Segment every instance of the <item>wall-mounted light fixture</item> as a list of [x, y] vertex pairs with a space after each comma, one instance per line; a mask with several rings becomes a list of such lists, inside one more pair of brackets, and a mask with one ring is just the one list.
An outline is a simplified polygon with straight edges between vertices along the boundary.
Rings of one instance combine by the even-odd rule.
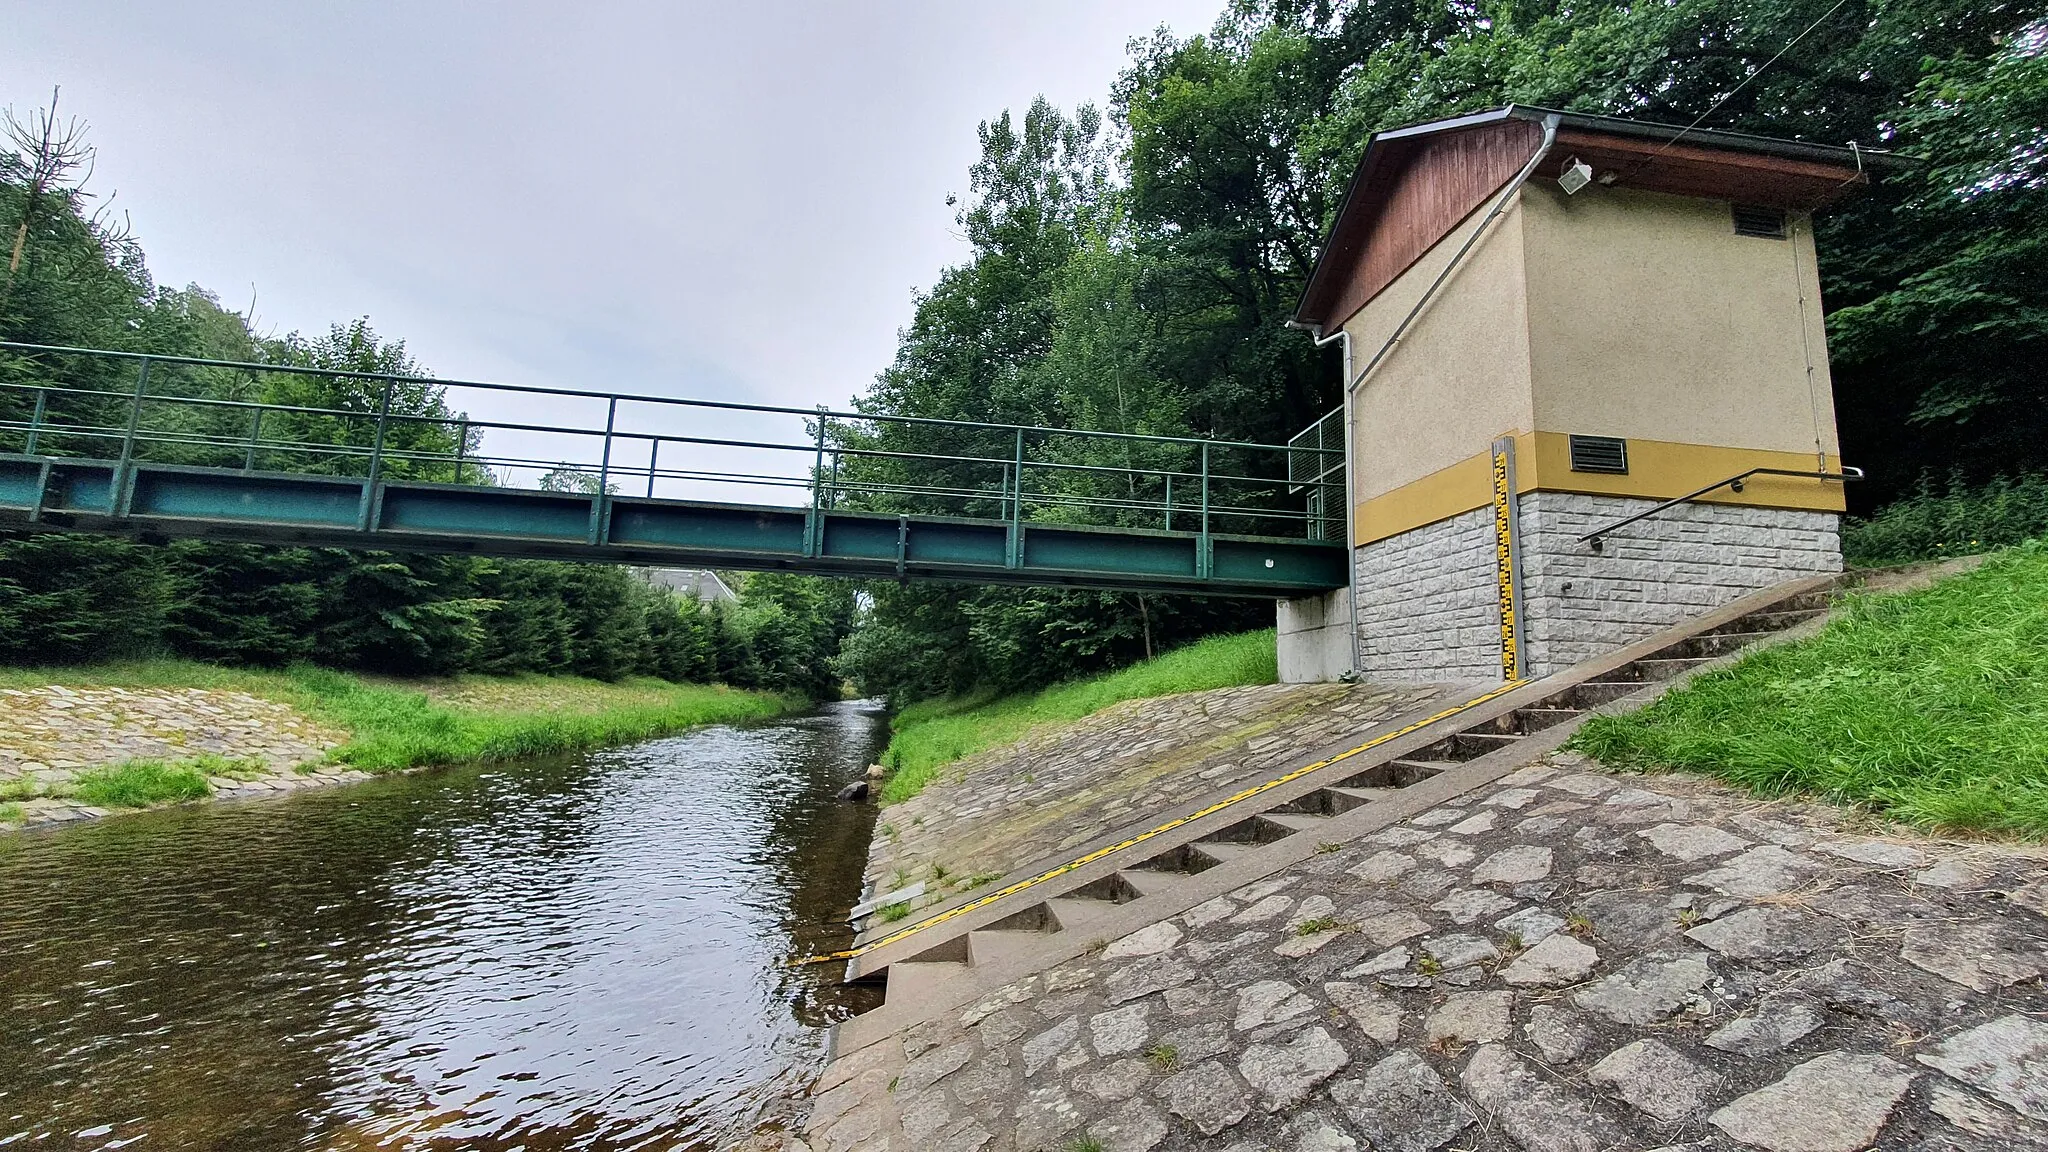
[[1574, 194], [1586, 187], [1593, 179], [1593, 170], [1591, 166], [1576, 156], [1567, 160], [1557, 180], [1567, 195]]

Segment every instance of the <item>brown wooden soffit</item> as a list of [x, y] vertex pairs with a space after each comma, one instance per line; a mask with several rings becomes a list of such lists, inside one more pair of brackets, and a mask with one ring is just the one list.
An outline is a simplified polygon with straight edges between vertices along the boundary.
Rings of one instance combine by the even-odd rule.
[[[1448, 121], [1442, 130], [1404, 130], [1371, 140], [1295, 317], [1326, 332], [1355, 314], [1495, 194], [1532, 157], [1542, 138], [1541, 124], [1510, 109], [1506, 118]], [[1584, 160], [1605, 185], [1796, 210], [1813, 210], [1834, 202], [1868, 179], [1860, 164], [1774, 154], [1765, 146], [1790, 143], [1744, 137], [1735, 145], [1714, 146], [1686, 138], [1673, 142], [1586, 126], [1593, 117], [1571, 117], [1534, 177], [1553, 180], [1571, 159]], [[1726, 134], [1700, 133], [1700, 137], [1736, 140]]]
[[1581, 159], [1594, 169], [1596, 179], [1614, 175], [1613, 186], [1797, 210], [1813, 210], [1831, 204], [1867, 180], [1867, 174], [1851, 166], [1693, 145], [1687, 142], [1664, 143], [1568, 129], [1560, 131], [1555, 145], [1537, 171], [1536, 178], [1555, 178], [1572, 158]]

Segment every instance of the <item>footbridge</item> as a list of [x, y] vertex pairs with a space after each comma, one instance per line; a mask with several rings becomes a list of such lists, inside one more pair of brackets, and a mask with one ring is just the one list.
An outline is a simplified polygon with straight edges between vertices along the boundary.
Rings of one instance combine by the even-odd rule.
[[[0, 342], [0, 528], [570, 560], [1261, 597], [1307, 596], [1344, 585], [1341, 449], [1124, 434], [478, 382]], [[791, 502], [756, 502], [767, 491]]]

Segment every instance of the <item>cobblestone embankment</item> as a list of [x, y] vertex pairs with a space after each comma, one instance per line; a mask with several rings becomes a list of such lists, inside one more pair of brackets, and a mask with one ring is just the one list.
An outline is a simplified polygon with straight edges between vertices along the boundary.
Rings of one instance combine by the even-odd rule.
[[[136, 760], [187, 761], [205, 755], [236, 763], [236, 775], [211, 778], [216, 797], [251, 796], [369, 778], [363, 773], [322, 763], [328, 750], [344, 741], [343, 734], [323, 728], [288, 706], [239, 692], [203, 689], [46, 688], [0, 689], [0, 795], [11, 788], [62, 792], [82, 770]], [[54, 823], [106, 815], [108, 811], [60, 796], [20, 801], [26, 824]], [[302, 774], [304, 765], [322, 765]]]
[[1876, 834], [1839, 808], [1756, 799], [1696, 778], [1614, 776], [1574, 755], [1561, 755], [1107, 944], [1100, 952], [1002, 988], [982, 1002], [845, 1056], [826, 1071], [800, 1148], [966, 1152], [1060, 1149], [1340, 1152], [1363, 1149], [1594, 1152], [1605, 1149], [1994, 1152], [2048, 1147], [2048, 857], [2040, 850]]
[[1069, 850], [1151, 815], [1162, 819], [1190, 800], [1261, 778], [1298, 761], [1302, 753], [1416, 708], [1438, 695], [1435, 687], [1316, 684], [1241, 687], [1124, 702], [1078, 721], [959, 761], [912, 799], [884, 809], [865, 875], [881, 893], [921, 879], [935, 896], [949, 883], [1001, 875], [1057, 852]]

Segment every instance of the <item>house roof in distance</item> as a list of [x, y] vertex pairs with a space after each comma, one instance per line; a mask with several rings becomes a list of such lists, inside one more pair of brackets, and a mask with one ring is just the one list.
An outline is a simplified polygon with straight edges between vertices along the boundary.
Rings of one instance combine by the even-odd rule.
[[1352, 314], [1524, 166], [1541, 141], [1544, 122], [1556, 118], [1557, 141], [1531, 178], [1555, 178], [1573, 158], [1589, 164], [1603, 185], [1810, 211], [1833, 202], [1878, 174], [1911, 162], [1887, 152], [1521, 105], [1510, 106], [1379, 132], [1370, 139], [1296, 311], [1295, 320], [1319, 330]]

